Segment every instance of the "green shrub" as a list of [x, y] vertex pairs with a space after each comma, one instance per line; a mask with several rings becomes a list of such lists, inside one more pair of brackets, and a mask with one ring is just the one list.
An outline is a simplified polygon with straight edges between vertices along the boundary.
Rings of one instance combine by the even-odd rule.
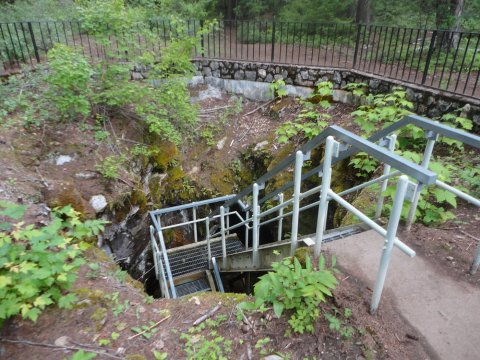
[[294, 310], [288, 322], [296, 333], [314, 332], [314, 322], [320, 315], [320, 311], [319, 304], [326, 301], [326, 296], [332, 296], [331, 290], [336, 287], [337, 281], [333, 274], [335, 263], [335, 258], [332, 259], [332, 268], [326, 268], [323, 256], [320, 257], [318, 263], [318, 269], [314, 269], [311, 258], [306, 254], [304, 267], [297, 258], [287, 258], [280, 262], [276, 262], [272, 264], [273, 271], [263, 275], [254, 287], [255, 303], [243, 303], [239, 304], [240, 308], [248, 309], [261, 308], [267, 306], [272, 305], [277, 318], [281, 316], [284, 310]]
[[50, 71], [47, 81], [49, 85], [49, 98], [56, 106], [63, 118], [72, 118], [79, 114], [86, 116], [90, 115], [91, 107], [90, 103], [91, 91], [91, 79], [93, 71], [86, 58], [76, 51], [68, 46], [60, 44], [56, 44], [53, 49], [48, 52]]
[[[81, 256], [86, 243], [77, 243], [102, 231], [105, 222], [96, 220], [80, 221], [78, 212], [74, 211], [71, 206], [53, 210], [50, 225], [39, 228], [20, 222], [14, 225], [2, 222], [0, 227], [3, 231], [0, 235], [0, 322], [12, 316], [19, 314], [25, 319], [35, 321], [43, 310], [50, 305], [57, 305], [61, 308], [70, 308], [75, 299], [75, 295], [68, 293], [76, 278], [75, 273], [84, 262]], [[7, 217], [15, 221], [22, 219], [25, 213], [26, 206], [13, 204], [5, 201], [0, 201], [0, 216]]]

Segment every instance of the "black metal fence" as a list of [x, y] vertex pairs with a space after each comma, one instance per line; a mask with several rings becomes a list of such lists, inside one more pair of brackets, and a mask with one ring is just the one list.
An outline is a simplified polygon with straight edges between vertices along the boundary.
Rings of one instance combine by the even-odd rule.
[[[479, 78], [480, 74], [480, 33], [475, 33], [368, 25], [284, 22], [274, 21], [248, 21], [224, 20], [210, 27], [210, 31], [201, 35], [201, 46], [195, 49], [191, 57], [262, 62], [350, 69], [386, 78], [399, 80], [467, 97], [480, 98]], [[128, 59], [128, 51], [118, 46], [118, 34], [110, 34], [107, 42], [103, 42], [83, 29], [80, 21], [34, 22], [0, 23], [0, 59], [2, 63], [0, 70], [6, 73], [17, 70], [22, 65], [32, 66], [45, 61], [48, 50], [56, 43], [63, 43], [74, 47], [93, 60], [105, 59], [112, 50]], [[170, 39], [179, 35], [178, 27], [167, 20], [151, 20], [145, 25], [151, 36], [138, 36], [133, 40], [160, 55]], [[182, 25], [181, 33], [195, 34], [205, 23], [201, 20], [189, 20]]]

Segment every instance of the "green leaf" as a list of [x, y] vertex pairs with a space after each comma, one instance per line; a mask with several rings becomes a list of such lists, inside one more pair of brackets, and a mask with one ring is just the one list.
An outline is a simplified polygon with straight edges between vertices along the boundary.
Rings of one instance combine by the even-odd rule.
[[72, 360], [90, 360], [96, 357], [97, 355], [97, 354], [89, 352], [85, 352], [84, 350], [79, 350], [69, 359]]
[[20, 205], [9, 202], [4, 200], [0, 200], [0, 208], [3, 208], [3, 210], [0, 210], [0, 215], [6, 216], [11, 218], [15, 220], [17, 220], [23, 217], [28, 206], [24, 205]]
[[278, 319], [279, 318], [280, 318], [282, 314], [284, 307], [284, 305], [282, 303], [278, 302], [274, 302], [273, 305], [274, 312]]

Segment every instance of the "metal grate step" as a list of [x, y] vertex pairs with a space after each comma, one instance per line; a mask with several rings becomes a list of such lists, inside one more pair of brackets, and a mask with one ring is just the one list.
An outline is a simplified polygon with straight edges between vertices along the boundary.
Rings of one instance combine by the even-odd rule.
[[[202, 242], [195, 246], [191, 245], [174, 249], [168, 251], [168, 257], [173, 278], [184, 274], [196, 272], [202, 270], [207, 270], [209, 267], [208, 251], [206, 242]], [[233, 254], [244, 250], [244, 244], [235, 236], [233, 236], [226, 239], [226, 246], [227, 254]], [[220, 239], [215, 239], [211, 241], [211, 257], [222, 258], [222, 245]]]
[[191, 294], [200, 292], [211, 291], [210, 285], [209, 285], [207, 280], [204, 278], [196, 280], [195, 280], [188, 282], [175, 286], [177, 297], [182, 297]]

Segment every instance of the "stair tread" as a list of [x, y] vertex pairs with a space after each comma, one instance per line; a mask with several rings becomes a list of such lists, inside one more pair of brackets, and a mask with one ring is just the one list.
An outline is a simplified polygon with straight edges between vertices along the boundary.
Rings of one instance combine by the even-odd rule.
[[199, 279], [184, 283], [180, 285], [175, 286], [175, 290], [177, 295], [177, 297], [182, 297], [190, 294], [207, 291], [211, 291], [211, 289], [206, 279], [202, 278], [203, 279]]
[[[207, 270], [209, 267], [208, 251], [206, 243], [200, 243], [197, 247], [189, 247], [184, 249], [180, 248], [177, 251], [168, 253], [168, 257], [173, 278], [181, 275], [195, 272], [201, 270]], [[244, 250], [244, 245], [238, 238], [234, 237], [226, 238], [226, 246], [227, 254], [233, 254]], [[212, 257], [222, 257], [222, 245], [221, 241], [211, 241], [211, 253]]]

